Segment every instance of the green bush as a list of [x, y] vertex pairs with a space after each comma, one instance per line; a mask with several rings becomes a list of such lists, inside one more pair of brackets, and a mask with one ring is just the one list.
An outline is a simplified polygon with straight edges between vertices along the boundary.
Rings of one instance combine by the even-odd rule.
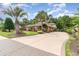
[[41, 30], [36, 32], [40, 33], [38, 34], [42, 34], [44, 32]]
[[3, 30], [8, 30], [9, 32], [14, 29], [14, 24], [11, 18], [6, 18], [4, 23], [4, 27]]
[[72, 34], [73, 30], [72, 28], [68, 28], [64, 31], [70, 34]]

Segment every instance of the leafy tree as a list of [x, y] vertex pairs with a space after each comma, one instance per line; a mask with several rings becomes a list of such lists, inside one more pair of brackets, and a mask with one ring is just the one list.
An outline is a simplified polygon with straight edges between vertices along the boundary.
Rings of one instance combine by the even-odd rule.
[[63, 31], [67, 28], [72, 27], [72, 22], [71, 24], [72, 20], [69, 16], [65, 15], [66, 16], [59, 17], [56, 24], [58, 29], [62, 30]]
[[27, 18], [23, 18], [23, 23], [24, 25], [28, 25], [29, 24], [29, 20]]
[[16, 34], [19, 34], [20, 32], [19, 27], [19, 23], [18, 18], [20, 18], [24, 16], [25, 15], [27, 14], [24, 12], [24, 10], [17, 6], [13, 8], [10, 6], [10, 7], [6, 9], [3, 11], [5, 15], [6, 14], [10, 16], [14, 18], [12, 19], [15, 19], [15, 24]]
[[48, 17], [47, 12], [46, 12], [42, 10], [43, 11], [39, 11], [37, 15], [36, 14], [34, 22], [41, 22], [42, 26], [41, 25], [42, 31], [44, 29], [43, 26], [43, 22], [47, 22]]
[[3, 19], [1, 17], [0, 20], [1, 24], [3, 21]]
[[12, 19], [7, 17], [4, 23], [4, 29], [9, 31], [9, 32], [14, 29], [14, 24], [12, 20]]
[[20, 22], [21, 29], [20, 27], [21, 30], [25, 30], [26, 26], [29, 24], [29, 20], [27, 18], [23, 18], [23, 21]]
[[72, 18], [72, 22], [73, 26], [78, 25], [79, 25], [79, 17], [75, 17], [77, 16], [73, 17], [70, 18]]
[[52, 22], [53, 18], [52, 14], [51, 16], [50, 14], [48, 17], [48, 23]]
[[48, 18], [47, 12], [43, 11], [39, 11], [35, 18], [36, 20], [37, 18], [38, 22], [43, 22], [47, 20], [47, 16]]
[[57, 18], [55, 18], [51, 15], [49, 15], [48, 18], [48, 22], [51, 23], [56, 23], [57, 22]]
[[0, 18], [0, 29], [2, 29], [3, 25], [3, 20], [4, 19]]
[[30, 22], [30, 24], [34, 24], [38, 23], [38, 20], [34, 18], [35, 19], [31, 19]]
[[74, 15], [79, 15], [79, 6], [77, 9], [77, 13]]
[[62, 17], [63, 21], [64, 25], [63, 23], [64, 27], [71, 27], [72, 26], [71, 23], [72, 19], [68, 16], [66, 15]]
[[[79, 6], [77, 9], [77, 13], [75, 13], [75, 17], [72, 17], [73, 21], [72, 21], [74, 25], [78, 25], [79, 27]], [[77, 16], [77, 17], [76, 18], [76, 16]]]

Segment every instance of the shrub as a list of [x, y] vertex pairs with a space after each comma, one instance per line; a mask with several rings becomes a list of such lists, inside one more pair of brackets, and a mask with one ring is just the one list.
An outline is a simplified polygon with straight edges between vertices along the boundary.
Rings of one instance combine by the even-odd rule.
[[64, 31], [70, 34], [72, 34], [73, 30], [72, 28], [68, 28]]
[[9, 32], [14, 29], [14, 24], [11, 18], [6, 18], [4, 23], [4, 27], [3, 30], [8, 30]]
[[42, 34], [44, 32], [41, 30], [37, 32], [40, 34]]
[[74, 38], [70, 38], [65, 44], [65, 55], [68, 56], [72, 56], [72, 52], [71, 45], [74, 40]]
[[2, 31], [5, 32], [6, 32], [6, 30], [3, 26]]

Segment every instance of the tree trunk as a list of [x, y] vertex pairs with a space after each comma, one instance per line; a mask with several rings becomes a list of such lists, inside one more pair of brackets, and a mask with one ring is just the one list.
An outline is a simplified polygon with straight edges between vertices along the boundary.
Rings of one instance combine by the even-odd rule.
[[9, 28], [9, 32], [12, 32], [10, 30]]
[[39, 18], [39, 22], [41, 22], [41, 28], [43, 32], [43, 23], [42, 19]]
[[16, 35], [20, 34], [19, 25], [18, 19], [16, 17], [15, 24]]

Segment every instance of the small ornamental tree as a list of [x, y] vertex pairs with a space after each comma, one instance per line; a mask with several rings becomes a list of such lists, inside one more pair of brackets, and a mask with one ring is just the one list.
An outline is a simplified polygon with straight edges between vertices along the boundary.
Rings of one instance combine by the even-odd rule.
[[14, 29], [14, 24], [12, 20], [12, 19], [7, 17], [5, 20], [4, 25], [4, 29], [9, 31], [10, 33], [11, 31], [12, 30]]

